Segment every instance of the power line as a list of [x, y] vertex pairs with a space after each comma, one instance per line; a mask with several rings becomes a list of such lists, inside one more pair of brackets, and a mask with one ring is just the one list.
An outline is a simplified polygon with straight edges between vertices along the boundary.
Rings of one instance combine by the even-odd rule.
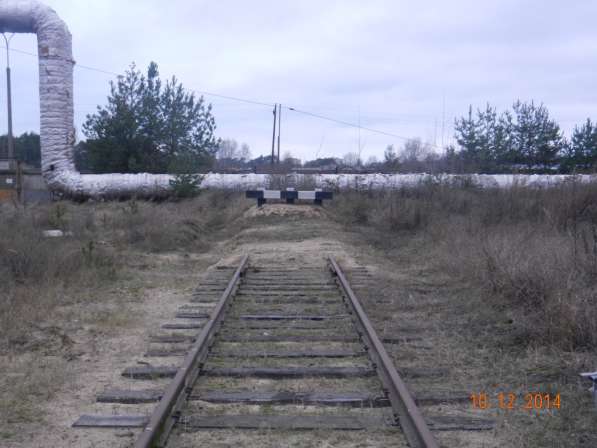
[[[284, 106], [285, 109], [301, 114], [328, 121], [362, 130], [403, 140], [410, 140], [410, 138], [403, 136], [367, 127], [364, 127], [359, 124], [349, 122], [314, 113], [288, 106]], [[211, 92], [193, 89], [189, 89], [195, 92], [204, 95], [245, 103], [269, 107], [275, 106], [276, 103], [271, 103], [226, 95], [219, 94]], [[83, 69], [98, 72], [115, 76], [122, 76], [119, 74], [114, 72], [80, 64], [76, 64], [75, 66]], [[35, 57], [39, 55], [29, 52], [12, 48], [11, 51]], [[435, 144], [430, 146], [437, 147]]]
[[27, 55], [36, 57], [37, 59], [38, 55], [33, 53], [32, 53], [21, 50], [15, 49], [16, 48], [11, 48], [10, 51], [13, 52]]
[[210, 92], [193, 89], [189, 89], [195, 92], [204, 95], [216, 97], [245, 103], [257, 105], [269, 107], [273, 107], [275, 103], [269, 103], [252, 100], [241, 98], [225, 95], [212, 93]]
[[76, 63], [75, 67], [81, 68], [86, 70], [98, 72], [105, 74], [116, 76], [121, 76], [121, 75], [114, 72], [109, 71], [88, 66]]
[[[333, 122], [347, 126], [352, 127], [387, 136], [397, 138], [403, 140], [409, 140], [411, 138], [379, 130], [361, 126], [358, 124], [336, 119], [329, 117], [298, 109], [291, 107], [285, 107], [285, 108], [291, 111], [301, 114], [328, 121]], [[436, 148], [438, 147], [435, 145], [430, 145]]]
[[[89, 66], [80, 64], [77, 63], [75, 66], [86, 70], [94, 71], [114, 76], [120, 76], [119, 74], [114, 72]], [[12, 48], [11, 51], [14, 52], [30, 56], [37, 58], [39, 57], [38, 54], [22, 50]]]
[[[258, 101], [226, 95], [218, 94], [211, 92], [194, 89], [188, 89], [199, 94], [204, 95], [216, 97], [229, 100], [258, 105], [263, 106], [272, 107], [275, 103], [269, 103]], [[93, 71], [118, 77], [123, 75], [110, 71], [94, 67], [76, 63], [75, 67], [91, 71]], [[21, 50], [15, 49], [10, 49], [12, 51], [34, 57], [38, 58], [37, 54]]]

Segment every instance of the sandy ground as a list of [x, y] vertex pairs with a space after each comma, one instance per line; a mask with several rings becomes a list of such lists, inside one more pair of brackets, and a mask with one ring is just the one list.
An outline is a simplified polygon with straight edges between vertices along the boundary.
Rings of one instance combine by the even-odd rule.
[[[208, 255], [199, 255], [186, 257], [181, 254], [151, 255], [139, 254], [136, 265], [129, 266], [128, 285], [118, 284], [104, 302], [79, 304], [58, 309], [58, 319], [52, 322], [52, 326], [60, 329], [73, 342], [61, 353], [52, 357], [54, 371], [48, 373], [48, 381], [61, 383], [59, 390], [35, 412], [34, 423], [3, 426], [4, 440], [0, 440], [0, 447], [90, 447], [129, 446], [132, 435], [131, 431], [116, 431], [72, 430], [71, 425], [82, 414], [104, 413], [113, 414], [128, 411], [117, 406], [94, 403], [96, 394], [109, 387], [131, 387], [119, 374], [123, 369], [143, 360], [143, 355], [148, 345], [147, 336], [164, 321], [166, 316], [173, 316], [179, 305], [186, 303], [202, 269], [216, 261]], [[10, 367], [19, 371], [23, 361], [17, 357], [11, 360]], [[36, 363], [43, 367], [49, 360], [36, 356]], [[152, 410], [150, 405], [137, 409], [138, 413], [148, 413]], [[25, 374], [29, 375], [37, 366], [28, 365]], [[36, 390], [31, 390], [30, 394], [36, 394]]]
[[[186, 255], [177, 253], [161, 255], [139, 254], [138, 263], [129, 267], [130, 284], [118, 283], [110, 297], [99, 303], [69, 306], [59, 312], [63, 319], [52, 323], [66, 333], [73, 342], [53, 366], [63, 385], [49, 398], [40, 397], [39, 419], [27, 424], [2, 422], [0, 446], [13, 448], [32, 447], [130, 447], [137, 431], [73, 429], [71, 425], [82, 414], [150, 413], [153, 405], [119, 406], [94, 403], [96, 394], [109, 387], [134, 388], [155, 387], [158, 383], [135, 382], [134, 386], [119, 374], [123, 369], [144, 361], [143, 354], [148, 346], [148, 338], [162, 323], [171, 322], [178, 306], [187, 303], [201, 273], [216, 263], [234, 265], [243, 253], [250, 253], [252, 266], [274, 266], [278, 264], [320, 265], [327, 255], [333, 255], [343, 267], [366, 266], [372, 274], [380, 279], [377, 290], [393, 300], [385, 308], [377, 306], [370, 295], [363, 298], [379, 332], [390, 334], [396, 327], [412, 328], [424, 341], [392, 349], [392, 357], [407, 365], [441, 364], [452, 371], [432, 384], [439, 389], [470, 391], [474, 385], [473, 372], [459, 370], [465, 346], [442, 330], [442, 323], [434, 310], [443, 303], [441, 295], [421, 294], [421, 288], [441, 289], [441, 284], [426, 278], [421, 268], [409, 265], [395, 266], [380, 256], [376, 250], [358, 241], [358, 237], [345, 231], [330, 219], [325, 209], [306, 205], [268, 204], [261, 209], [251, 208], [244, 216], [244, 230], [218, 244], [208, 253]], [[257, 431], [250, 436], [227, 431], [217, 431], [204, 434], [202, 446], [360, 446], [391, 446], [387, 435], [376, 435], [365, 432], [310, 435], [264, 433]], [[451, 432], [438, 434], [444, 446], [494, 447], [500, 445], [497, 431], [479, 432]], [[36, 367], [27, 364], [25, 356], [4, 362], [4, 381], [18, 381], [20, 375]], [[468, 403], [453, 407], [437, 406], [429, 410], [436, 414], [496, 417], [488, 413], [473, 413]], [[429, 384], [414, 382], [412, 388], [426, 388]], [[160, 364], [175, 363], [181, 360], [165, 358]], [[181, 446], [199, 446], [187, 442]]]

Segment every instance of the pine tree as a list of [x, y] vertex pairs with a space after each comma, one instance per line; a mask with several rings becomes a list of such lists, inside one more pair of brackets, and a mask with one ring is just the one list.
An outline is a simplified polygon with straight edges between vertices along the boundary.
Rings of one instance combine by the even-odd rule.
[[388, 145], [384, 152], [384, 164], [387, 169], [392, 170], [397, 170], [399, 165], [398, 156], [395, 149], [393, 145]]
[[147, 172], [154, 173], [178, 171], [181, 164], [178, 159], [183, 159], [185, 165], [192, 164], [191, 170], [198, 170], [202, 166], [211, 164], [219, 143], [214, 134], [216, 126], [210, 105], [205, 104], [203, 97], [196, 98], [194, 93], [188, 93], [175, 77], [163, 84], [160, 79], [157, 63], [151, 62], [145, 76], [133, 65], [115, 82], [111, 82], [111, 92], [106, 106], [99, 106], [96, 113], [87, 117], [83, 130], [87, 138], [87, 155], [91, 169], [98, 173], [118, 172], [127, 173]]
[[[26, 132], [18, 136], [14, 137], [14, 141], [15, 155], [18, 160], [25, 163], [30, 166], [39, 167], [41, 166], [41, 159], [40, 138], [39, 134], [32, 132]], [[0, 158], [7, 156], [8, 136], [5, 134], [0, 137]]]
[[530, 169], [541, 169], [553, 167], [558, 163], [560, 155], [564, 148], [564, 140], [559, 125], [549, 117], [549, 112], [543, 104], [536, 106], [534, 102], [524, 103], [517, 101], [513, 106], [515, 117], [515, 122], [512, 129], [513, 139], [517, 162], [525, 164]]
[[469, 106], [468, 116], [456, 120], [455, 124], [456, 140], [462, 149], [462, 157], [470, 171], [475, 171], [484, 170], [490, 155], [489, 145], [488, 130], [492, 127], [486, 122], [488, 115], [478, 110], [475, 118], [473, 115], [473, 105]]
[[570, 143], [567, 148], [564, 162], [566, 169], [570, 171], [578, 169], [583, 170], [589, 170], [597, 166], [597, 125], [592, 122], [590, 118], [580, 127], [576, 126], [573, 133]]
[[517, 101], [513, 106], [513, 113], [506, 111], [498, 116], [497, 110], [488, 104], [484, 110], [477, 110], [476, 116], [473, 116], [473, 110], [471, 106], [467, 117], [460, 118], [455, 122], [456, 139], [461, 148], [461, 157], [468, 166], [468, 170], [484, 172], [493, 172], [511, 169], [513, 165], [526, 165], [528, 169], [552, 169], [559, 161], [566, 144], [558, 124], [550, 118], [547, 110], [543, 104], [537, 106], [533, 103], [524, 103]]

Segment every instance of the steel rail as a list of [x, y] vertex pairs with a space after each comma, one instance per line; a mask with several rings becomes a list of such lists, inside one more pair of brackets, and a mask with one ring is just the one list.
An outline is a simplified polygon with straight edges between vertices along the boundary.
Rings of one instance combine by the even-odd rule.
[[329, 256], [330, 268], [337, 278], [349, 301], [351, 307], [357, 316], [357, 323], [361, 330], [368, 346], [370, 355], [376, 364], [378, 374], [386, 390], [394, 413], [406, 437], [409, 444], [412, 448], [439, 448], [439, 444], [435, 439], [407, 387], [397, 371], [392, 361], [384, 347], [358, 299], [337, 262]]
[[146, 426], [134, 444], [134, 448], [150, 448], [164, 445], [176, 421], [181, 408], [186, 399], [187, 394], [199, 375], [201, 365], [208, 353], [209, 345], [222, 318], [239, 279], [247, 267], [248, 255], [244, 255], [239, 265], [218, 302], [208, 321], [195, 341], [173, 380], [167, 388], [162, 398], [154, 410]]

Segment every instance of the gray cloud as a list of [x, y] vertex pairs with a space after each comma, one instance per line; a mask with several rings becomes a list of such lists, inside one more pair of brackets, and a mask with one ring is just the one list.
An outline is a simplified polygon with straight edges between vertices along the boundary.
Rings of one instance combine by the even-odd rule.
[[[75, 58], [82, 64], [122, 73], [132, 60], [144, 69], [151, 60], [158, 62], [163, 77], [176, 74], [186, 87], [269, 102], [274, 101], [356, 123], [360, 109], [361, 124], [405, 136], [418, 136], [441, 143], [442, 101], [446, 98], [446, 123], [444, 141], [449, 141], [453, 117], [465, 113], [469, 104], [481, 107], [488, 101], [504, 109], [517, 99], [544, 101], [566, 131], [594, 114], [597, 103], [596, 73], [597, 34], [593, 21], [597, 11], [596, 2], [578, 1], [568, 5], [556, 0], [449, 1], [319, 1], [275, 2], [271, 0], [244, 2], [239, 0], [207, 1], [172, 0], [166, 3], [153, 0], [82, 2], [75, 0], [47, 0], [71, 27]], [[357, 148], [357, 130], [285, 111], [283, 118], [283, 147], [303, 158], [328, 155], [338, 156]], [[243, 104], [206, 96], [213, 103], [220, 136], [249, 142], [254, 154], [267, 153], [271, 143], [271, 110], [267, 107]], [[37, 67], [34, 58], [14, 53], [12, 60], [14, 79], [15, 127], [20, 131], [38, 129], [37, 88]], [[99, 104], [105, 101], [111, 76], [78, 68], [75, 73], [75, 97], [77, 125]], [[399, 139], [361, 132], [364, 156], [381, 155], [386, 144], [402, 144]], [[16, 36], [12, 47], [35, 52], [34, 39], [30, 36]], [[0, 109], [0, 129], [5, 130], [5, 108]], [[2, 87], [0, 101], [6, 97]]]

